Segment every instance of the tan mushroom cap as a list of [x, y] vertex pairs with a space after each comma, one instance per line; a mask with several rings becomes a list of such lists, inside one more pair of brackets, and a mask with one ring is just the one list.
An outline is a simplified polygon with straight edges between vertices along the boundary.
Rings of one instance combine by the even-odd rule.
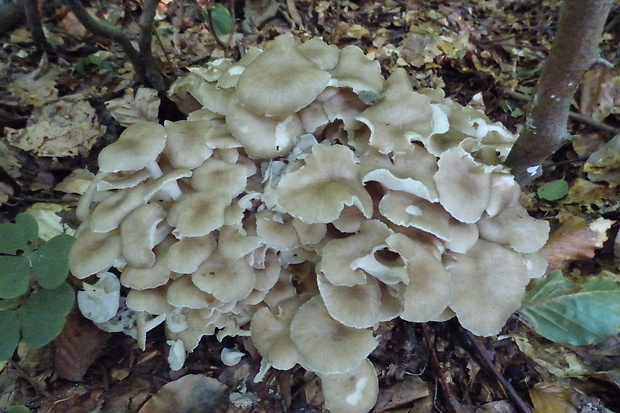
[[423, 141], [433, 133], [432, 110], [428, 97], [412, 91], [387, 95], [383, 99], [360, 114], [357, 119], [366, 124], [371, 131], [370, 145], [383, 154], [403, 152], [410, 150], [412, 141]]
[[254, 288], [256, 278], [253, 270], [243, 258], [234, 260], [230, 260], [223, 257], [219, 252], [215, 251], [206, 262], [201, 265], [196, 272], [191, 275], [192, 282], [201, 290], [214, 295], [218, 299], [224, 302], [234, 302], [239, 301], [247, 297]]
[[77, 278], [82, 279], [97, 273], [108, 269], [121, 260], [121, 243], [120, 234], [118, 230], [111, 231], [106, 233], [98, 233], [85, 229], [79, 233], [77, 242], [73, 244], [68, 257], [70, 271]]
[[237, 99], [232, 99], [228, 105], [227, 125], [230, 132], [242, 145], [249, 157], [257, 159], [269, 159], [285, 155], [291, 150], [296, 141], [297, 137], [304, 133], [304, 127], [302, 121], [295, 112], [281, 117], [267, 117], [257, 114], [241, 105]]
[[492, 242], [479, 240], [476, 245], [465, 254], [450, 254], [451, 260], [447, 265], [448, 270], [452, 276], [453, 284], [453, 298], [450, 304], [450, 308], [455, 311], [461, 325], [477, 335], [486, 336], [497, 334], [505, 324], [510, 315], [520, 307], [530, 275], [522, 255]]
[[301, 358], [297, 350], [290, 337], [290, 325], [294, 315], [302, 302], [296, 297], [281, 303], [278, 307], [278, 311], [274, 314], [266, 307], [260, 308], [254, 315], [252, 319], [250, 329], [253, 343], [264, 359], [275, 368], [281, 370], [289, 370], [299, 362]]
[[135, 311], [144, 312], [155, 315], [171, 313], [175, 308], [167, 302], [166, 297], [167, 286], [162, 286], [157, 288], [142, 290], [131, 289], [127, 294], [126, 303], [128, 307]]
[[379, 389], [377, 373], [373, 364], [370, 360], [366, 359], [353, 371], [348, 373], [329, 375], [319, 374], [326, 406], [333, 413], [366, 413], [370, 411], [376, 403], [378, 397]]
[[199, 120], [191, 121], [185, 120], [174, 122], [166, 122], [165, 127], [168, 136], [164, 152], [172, 165], [176, 168], [194, 169], [199, 166], [212, 155], [213, 149], [209, 147], [206, 138], [208, 132], [212, 123], [208, 120]]
[[167, 251], [164, 259], [168, 268], [172, 271], [182, 274], [190, 274], [196, 271], [202, 263], [206, 261], [216, 247], [216, 240], [212, 234], [199, 237], [190, 237], [184, 238], [171, 245]]
[[382, 321], [390, 320], [399, 315], [402, 310], [402, 305], [399, 299], [395, 299], [381, 289], [379, 282], [374, 277], [368, 277], [366, 284], [351, 286], [334, 286], [320, 272], [317, 276], [318, 285], [321, 296], [329, 313], [333, 318], [346, 326], [357, 328], [369, 328]]
[[402, 234], [394, 234], [387, 239], [390, 249], [399, 253], [407, 263], [409, 274], [409, 281], [401, 297], [404, 305], [404, 309], [400, 316], [403, 320], [414, 322], [426, 322], [439, 316], [449, 304], [452, 296], [451, 276], [428, 245], [410, 238]]
[[360, 228], [360, 232], [349, 237], [340, 239], [335, 239], [328, 242], [323, 248], [321, 260], [317, 266], [317, 271], [322, 272], [330, 283], [336, 286], [352, 286], [366, 283], [367, 279], [367, 273], [360, 268], [356, 262], [363, 257], [369, 254], [373, 254], [377, 247], [381, 247], [385, 244], [385, 240], [393, 233], [385, 224], [377, 220], [369, 220], [362, 223]]
[[151, 249], [157, 244], [156, 234], [157, 226], [165, 217], [166, 213], [163, 207], [158, 204], [152, 204], [148, 203], [138, 207], [129, 214], [120, 224], [122, 256], [129, 265], [137, 268], [150, 267], [155, 263], [156, 256]]
[[150, 289], [161, 286], [167, 283], [171, 275], [171, 271], [167, 268], [163, 259], [157, 259], [151, 268], [136, 268], [128, 265], [123, 268], [121, 275], [121, 283], [126, 287], [138, 290]]
[[518, 252], [525, 253], [530, 253], [538, 251], [544, 246], [548, 239], [550, 230], [549, 221], [539, 220], [530, 216], [527, 210], [516, 201], [515, 203], [494, 217], [490, 217], [484, 214], [477, 224], [480, 234], [480, 238], [509, 247]]
[[191, 276], [186, 275], [180, 277], [175, 280], [168, 286], [166, 298], [168, 303], [178, 308], [184, 308], [197, 309], [208, 308], [218, 301], [212, 295], [205, 292], [196, 287], [192, 281]]
[[299, 51], [308, 59], [314, 62], [323, 70], [331, 70], [335, 68], [339, 61], [340, 51], [336, 45], [329, 45], [319, 38], [318, 37], [314, 37], [297, 47]]
[[105, 148], [100, 152], [98, 160], [100, 170], [106, 172], [113, 172], [139, 170], [145, 167], [151, 162], [155, 160], [163, 150], [165, 146], [167, 137], [165, 128], [157, 123], [149, 122], [145, 122], [132, 125], [122, 132], [118, 140]]
[[448, 212], [457, 220], [467, 223], [474, 223], [480, 219], [489, 202], [491, 190], [491, 175], [485, 171], [483, 166], [476, 163], [471, 156], [459, 147], [455, 147], [444, 152], [438, 161], [439, 169], [434, 178], [439, 195], [439, 201]]
[[363, 182], [374, 181], [379, 182], [385, 188], [409, 193], [432, 202], [437, 202], [439, 198], [433, 177], [438, 170], [437, 158], [420, 145], [411, 145], [406, 152], [395, 154], [389, 158], [373, 150], [365, 154], [360, 163], [361, 174]]
[[231, 202], [230, 198], [227, 196], [210, 192], [197, 192], [181, 198], [171, 207], [167, 219], [170, 224], [175, 227], [173, 233], [177, 238], [192, 237], [199, 237], [204, 236], [224, 225], [225, 221], [225, 211]]
[[337, 219], [345, 206], [355, 205], [363, 213], [366, 218], [370, 218], [372, 211], [372, 200], [361, 183], [358, 176], [359, 168], [353, 152], [348, 147], [341, 145], [328, 146], [320, 144], [314, 146], [311, 154], [305, 158], [306, 164], [300, 169], [281, 178], [278, 188], [278, 202], [284, 211], [306, 223], [328, 223]]
[[332, 78], [329, 82], [329, 86], [344, 87], [349, 87], [357, 94], [364, 92], [372, 92], [378, 96], [382, 91], [385, 79], [381, 73], [381, 67], [378, 61], [368, 59], [362, 50], [358, 46], [349, 45], [340, 51], [340, 57], [337, 65], [331, 72]]
[[89, 225], [90, 229], [95, 232], [108, 232], [119, 227], [122, 220], [126, 218], [133, 210], [147, 202], [148, 198], [149, 187], [147, 183], [143, 183], [131, 188], [116, 191], [105, 198], [94, 208], [91, 214]]
[[330, 78], [329, 72], [323, 70], [315, 63], [308, 59], [299, 51], [292, 35], [281, 35], [274, 40], [268, 49], [256, 58], [244, 71], [239, 78], [236, 88], [236, 97], [242, 105], [259, 115], [266, 116], [285, 117], [299, 110], [308, 105], [326, 88]]
[[373, 331], [368, 329], [357, 329], [343, 325], [331, 317], [321, 297], [317, 295], [312, 298], [301, 306], [293, 318], [291, 325], [291, 339], [302, 358], [301, 365], [308, 370], [318, 373], [326, 374], [345, 373], [353, 370], [374, 350], [378, 343], [373, 335]]

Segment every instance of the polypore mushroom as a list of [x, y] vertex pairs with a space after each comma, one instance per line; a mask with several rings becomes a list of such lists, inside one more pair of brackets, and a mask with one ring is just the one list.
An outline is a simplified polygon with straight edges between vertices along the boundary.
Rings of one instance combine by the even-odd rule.
[[379, 390], [377, 374], [373, 364], [367, 358], [353, 371], [348, 373], [327, 375], [319, 373], [326, 406], [333, 413], [365, 413], [371, 410], [377, 400]]
[[522, 298], [530, 278], [530, 274], [522, 255], [495, 243], [483, 240], [479, 240], [466, 254], [450, 254], [450, 259], [446, 266], [452, 276], [453, 296], [450, 307], [456, 314], [462, 326], [478, 335], [487, 336], [498, 333], [510, 315], [520, 307]]
[[379, 342], [374, 338], [372, 330], [348, 327], [338, 322], [331, 317], [320, 295], [316, 295], [301, 306], [293, 318], [290, 328], [290, 337], [302, 358], [300, 364], [310, 371], [325, 374], [345, 373], [353, 370], [361, 364]]
[[331, 77], [329, 73], [307, 58], [298, 50], [292, 35], [284, 35], [276, 38], [267, 50], [260, 55], [244, 70], [237, 83], [235, 96], [242, 105], [259, 115], [266, 116], [285, 117], [310, 104], [325, 89]]
[[155, 160], [164, 149], [167, 135], [164, 127], [156, 123], [148, 122], [131, 125], [122, 132], [118, 140], [105, 148], [100, 152], [98, 160], [100, 170], [105, 172], [136, 171], [142, 169]]
[[278, 186], [278, 202], [284, 211], [306, 223], [328, 223], [336, 220], [345, 206], [355, 205], [363, 213], [366, 218], [370, 218], [372, 211], [372, 200], [360, 182], [358, 176], [359, 167], [352, 151], [346, 147], [341, 145], [328, 146], [319, 144], [314, 146], [311, 154], [305, 158], [305, 165], [297, 171], [284, 176]]

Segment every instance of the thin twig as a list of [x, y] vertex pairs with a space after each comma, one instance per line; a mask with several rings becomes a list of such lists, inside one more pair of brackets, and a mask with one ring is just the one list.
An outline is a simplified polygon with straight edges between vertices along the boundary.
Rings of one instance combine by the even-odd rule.
[[27, 23], [29, 30], [32, 36], [33, 42], [37, 50], [41, 52], [45, 52], [49, 54], [53, 53], [53, 48], [46, 38], [43, 29], [37, 1], [35, 0], [24, 0], [24, 6]]
[[463, 413], [463, 412], [456, 398], [451, 391], [446, 379], [445, 375], [441, 367], [429, 334], [428, 328], [426, 323], [421, 323], [421, 328], [430, 353], [432, 363], [439, 377], [439, 383], [445, 396], [447, 407], [454, 413]]
[[485, 350], [475, 336], [470, 331], [463, 329], [464, 333], [468, 339], [476, 353], [478, 359], [486, 370], [499, 382], [508, 399], [510, 399], [520, 413], [531, 413], [531, 409], [521, 398], [509, 381], [505, 379], [496, 367], [494, 363], [487, 355]]
[[123, 30], [111, 25], [105, 24], [91, 16], [83, 5], [80, 0], [65, 0], [68, 6], [80, 22], [87, 30], [96, 35], [116, 41], [122, 48], [128, 57], [138, 75], [142, 81], [148, 82], [140, 54], [134, 47], [129, 39]]
[[[620, 133], [620, 129], [614, 127], [605, 123], [597, 121], [583, 114], [572, 111], [569, 113], [569, 117], [573, 120], [583, 124], [602, 131], [611, 134], [615, 135]], [[500, 91], [510, 98], [519, 101], [526, 103], [530, 103], [532, 99], [530, 96], [517, 92], [507, 88], [501, 88]]]

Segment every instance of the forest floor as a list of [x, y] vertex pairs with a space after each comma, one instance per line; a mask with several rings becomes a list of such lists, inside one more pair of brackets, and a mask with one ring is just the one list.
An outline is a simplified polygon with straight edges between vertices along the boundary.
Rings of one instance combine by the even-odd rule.
[[[386, 75], [398, 66], [408, 70], [416, 87], [440, 87], [458, 103], [475, 105], [516, 133], [523, 125], [527, 102], [550, 48], [561, 1], [486, 0], [482, 1], [381, 1], [265, 0], [220, 2], [236, 16], [234, 31], [217, 43], [200, 13], [209, 1], [171, 1], [159, 3], [153, 49], [166, 82], [171, 83], [189, 68], [223, 56], [238, 59], [241, 49], [262, 45], [282, 33], [291, 32], [303, 40], [316, 35], [340, 47], [355, 44], [379, 61]], [[51, 56], [42, 56], [35, 48], [24, 23], [0, 36], [0, 222], [8, 222], [25, 209], [34, 214], [42, 228], [52, 233], [63, 225], [75, 228], [74, 208], [84, 185], [77, 170], [97, 171], [97, 153], [123, 130], [104, 103], [125, 96], [136, 116], [178, 120], [172, 102], [163, 102], [159, 108], [132, 100], [137, 77], [118, 45], [87, 32], [61, 2], [40, 1], [47, 38], [57, 51]], [[64, 331], [52, 344], [36, 350], [20, 347], [12, 360], [0, 363], [0, 409], [20, 403], [38, 413], [137, 412], [284, 412], [325, 412], [318, 378], [300, 368], [289, 371], [271, 371], [261, 384], [245, 379], [257, 373], [261, 359], [248, 340], [205, 338], [180, 371], [169, 370], [164, 330], [151, 331], [145, 352], [129, 336], [101, 332], [75, 310], [69, 317]], [[414, 324], [396, 320], [382, 327], [381, 345], [369, 356], [379, 372], [397, 368], [402, 374], [380, 377], [380, 396], [374, 412], [620, 412], [620, 337], [587, 346], [560, 345], [543, 338], [515, 319], [511, 319], [498, 337], [480, 338], [467, 333], [457, 322]], [[544, 175], [526, 191], [530, 214], [551, 221], [553, 246], [545, 251], [552, 266], [576, 277], [603, 273], [619, 275], [620, 245], [617, 241], [620, 195], [614, 187], [620, 183], [616, 159], [602, 179], [584, 172], [585, 159], [613, 136], [613, 128], [620, 128], [620, 80], [613, 65], [599, 64], [589, 72], [574, 103], [574, 110], [594, 121], [588, 124], [572, 121], [568, 128], [574, 139], [545, 164]], [[126, 31], [130, 37], [137, 36], [140, 4], [134, 0], [119, 2], [104, 0], [92, 2], [91, 12]], [[617, 63], [620, 50], [618, 12], [612, 12], [601, 45], [603, 58]], [[568, 196], [552, 201], [541, 199], [536, 192], [543, 183], [562, 179], [569, 183]], [[223, 347], [244, 349], [251, 355], [235, 366], [224, 366], [219, 355]], [[211, 398], [211, 407], [193, 407], [188, 388], [198, 389]], [[209, 376], [209, 382], [182, 379]]]

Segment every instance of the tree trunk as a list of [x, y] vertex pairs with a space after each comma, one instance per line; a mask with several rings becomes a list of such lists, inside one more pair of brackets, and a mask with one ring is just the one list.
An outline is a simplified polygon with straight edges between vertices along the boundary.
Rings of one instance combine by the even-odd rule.
[[550, 54], [545, 64], [536, 88], [531, 111], [528, 115], [524, 128], [506, 160], [506, 165], [512, 168], [513, 174], [521, 186], [526, 186], [542, 173], [541, 163], [556, 151], [568, 139], [567, 126], [570, 104], [574, 94], [583, 75], [599, 57], [598, 46], [613, 0], [565, 0], [559, 18], [558, 27]]

